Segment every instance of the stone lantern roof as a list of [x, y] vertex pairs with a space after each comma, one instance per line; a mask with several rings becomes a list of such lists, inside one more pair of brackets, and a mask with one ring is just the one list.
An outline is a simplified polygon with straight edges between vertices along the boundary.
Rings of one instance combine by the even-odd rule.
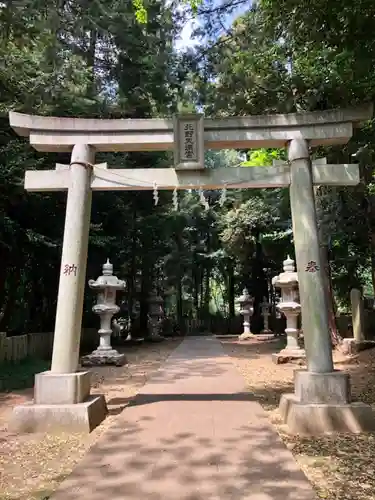
[[253, 299], [250, 295], [246, 287], [245, 289], [244, 287], [242, 295], [240, 296], [238, 300], [241, 303], [245, 303], [254, 301], [253, 300]]
[[101, 289], [110, 288], [116, 290], [124, 290], [126, 286], [126, 282], [117, 278], [118, 277], [113, 275], [113, 266], [107, 258], [107, 262], [103, 266], [102, 270], [103, 274], [96, 279], [98, 280], [89, 280], [88, 284], [89, 284], [90, 288], [95, 289]]
[[298, 285], [298, 274], [295, 270], [295, 263], [293, 259], [291, 259], [289, 255], [283, 263], [283, 272], [276, 276], [272, 280], [272, 285], [277, 288], [281, 288], [292, 287]]

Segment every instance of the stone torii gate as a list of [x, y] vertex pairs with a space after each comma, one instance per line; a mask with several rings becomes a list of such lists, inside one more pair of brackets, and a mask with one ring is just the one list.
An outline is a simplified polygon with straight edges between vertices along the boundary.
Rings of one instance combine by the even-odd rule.
[[[334, 370], [328, 322], [328, 314], [320, 256], [313, 185], [355, 185], [359, 183], [358, 165], [330, 165], [320, 161], [311, 163], [309, 148], [321, 145], [338, 145], [347, 143], [353, 134], [353, 128], [372, 117], [372, 108], [362, 107], [355, 109], [280, 115], [239, 117], [223, 119], [206, 119], [201, 115], [181, 115], [173, 119], [102, 119], [56, 118], [10, 113], [10, 124], [19, 135], [29, 138], [30, 143], [37, 151], [54, 152], [71, 152], [70, 165], [57, 164], [55, 170], [25, 172], [25, 188], [29, 191], [68, 191], [51, 371], [38, 374], [35, 379], [35, 396], [33, 404], [19, 406], [14, 409], [11, 424], [14, 429], [31, 431], [49, 429], [60, 425], [89, 431], [104, 419], [106, 411], [104, 396], [90, 396], [90, 372], [79, 371], [79, 351], [84, 293], [92, 192], [100, 190], [140, 190], [167, 189], [268, 188], [289, 186], [307, 362], [307, 370], [297, 370], [295, 377], [295, 394], [283, 396], [280, 407], [285, 421], [293, 432], [320, 433], [335, 430], [357, 431], [375, 428], [375, 420], [370, 407], [360, 403], [351, 403], [349, 375]], [[268, 167], [240, 167], [204, 169], [204, 149], [248, 149], [260, 147], [287, 147], [289, 162]], [[95, 165], [95, 153], [111, 151], [170, 151], [175, 153], [175, 168], [108, 169], [106, 164]]]

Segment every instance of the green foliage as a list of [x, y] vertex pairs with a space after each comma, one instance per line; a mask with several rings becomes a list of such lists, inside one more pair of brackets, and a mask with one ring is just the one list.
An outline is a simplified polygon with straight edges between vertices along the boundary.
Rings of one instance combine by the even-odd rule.
[[[134, 8], [136, 20], [141, 24], [146, 24], [148, 20], [148, 16], [147, 9], [143, 0], [131, 0]], [[197, 15], [199, 6], [203, 3], [203, 0], [182, 0], [183, 4], [189, 7], [194, 15]]]
[[[0, 318], [3, 329], [23, 332], [53, 330], [60, 261], [66, 197], [65, 193], [29, 194], [23, 190], [24, 169], [54, 168], [55, 162], [69, 161], [68, 156], [41, 154], [34, 151], [25, 140], [17, 137], [9, 128], [7, 114], [11, 110], [42, 114], [109, 117], [149, 116], [172, 111], [178, 98], [180, 77], [176, 70], [176, 60], [171, 43], [179, 27], [173, 22], [171, 10], [158, 2], [149, 1], [147, 5], [148, 20], [145, 26], [134, 23], [132, 3], [115, 0], [92, 2], [54, 2], [53, 6], [39, 0], [35, 2], [8, 3], [0, 9], [0, 53], [2, 62], [0, 66], [1, 95], [0, 100], [1, 131], [0, 148], [0, 185], [2, 192], [0, 206], [3, 216], [0, 220]], [[151, 209], [152, 197], [150, 193], [102, 193], [94, 196], [88, 268], [88, 276], [97, 276], [104, 261], [110, 256], [118, 270], [126, 274], [129, 285], [129, 298], [134, 297], [141, 268], [147, 276], [165, 247], [160, 243], [156, 256], [148, 250], [162, 238], [160, 218]], [[134, 166], [162, 165], [168, 160], [166, 154], [98, 155], [98, 161]], [[92, 293], [85, 302], [85, 322], [96, 321], [91, 312]], [[135, 251], [141, 246], [142, 252]]]
[[243, 166], [268, 166], [272, 165], [274, 159], [275, 160], [282, 159], [286, 152], [279, 150], [275, 150], [262, 148], [250, 151], [249, 152], [249, 159], [241, 164]]
[[[182, 15], [175, 5], [155, 0], [100, 0], [93, 2], [77, 0], [65, 2], [39, 0], [6, 3], [0, 10], [0, 187], [2, 194], [0, 202], [0, 299], [1, 329], [21, 331], [52, 330], [54, 322], [66, 198], [64, 193], [27, 194], [23, 188], [24, 169], [52, 169], [57, 161], [68, 161], [68, 156], [38, 153], [9, 129], [7, 117], [9, 110], [66, 116], [137, 118], [167, 116], [178, 110], [203, 110], [207, 116], [249, 115], [326, 109], [374, 99], [375, 46], [372, 25], [375, 3], [368, 1], [332, 3], [319, 1], [263, 0], [239, 17], [229, 30], [223, 30], [221, 17], [235, 8], [235, 1], [220, 5], [194, 0], [183, 2]], [[147, 297], [153, 285], [165, 292], [168, 311], [180, 319], [184, 315], [201, 316], [223, 312], [233, 314], [234, 297], [244, 285], [261, 289], [265, 282], [264, 269], [270, 274], [280, 272], [282, 260], [294, 251], [288, 189], [228, 190], [225, 204], [221, 204], [219, 191], [205, 191], [211, 209], [204, 211], [196, 192], [179, 193], [179, 212], [173, 210], [171, 193], [159, 193], [159, 204], [154, 206], [151, 192], [94, 193], [87, 277], [97, 277], [107, 256], [113, 261], [117, 274], [127, 280], [127, 290], [122, 298], [130, 312], [139, 301], [143, 326], [147, 318]], [[363, 183], [354, 188], [321, 187], [315, 191], [322, 244], [328, 248], [334, 288], [340, 304], [346, 302], [351, 286], [365, 285], [369, 293], [375, 281], [375, 195], [373, 176], [375, 157], [375, 121], [371, 121], [356, 132], [348, 145], [312, 151], [317, 157], [326, 156], [330, 163], [359, 161]], [[244, 163], [237, 151], [205, 151], [206, 168], [272, 165], [273, 160], [286, 160], [285, 150], [261, 149], [250, 151]], [[168, 166], [172, 160], [170, 153], [143, 153], [97, 154], [97, 161], [129, 168]], [[202, 20], [203, 42], [185, 55], [176, 54], [173, 44], [182, 27], [180, 23], [186, 13], [206, 13]], [[92, 292], [86, 291], [84, 324], [98, 324], [91, 312]], [[221, 31], [218, 40], [210, 35]]]
[[0, 392], [5, 392], [23, 389], [33, 387], [35, 374], [45, 371], [50, 369], [49, 363], [38, 359], [28, 358], [16, 364], [7, 362], [0, 363]]
[[143, 0], [132, 0], [136, 18], [139, 23], [142, 24], [146, 24], [147, 22], [148, 17], [147, 15], [147, 11], [144, 5]]
[[[369, 23], [374, 14], [374, 2], [362, 0], [354, 5], [350, 0], [335, 4], [318, 0], [297, 2], [293, 0], [262, 0], [238, 18], [227, 32], [221, 31], [220, 38], [197, 50], [205, 63], [200, 69], [198, 78], [201, 103], [208, 115], [219, 115], [299, 112], [343, 107], [374, 100], [374, 35], [369, 29]], [[327, 156], [330, 163], [359, 161], [363, 183], [357, 188], [319, 188], [316, 192], [320, 234], [324, 245], [328, 246], [333, 282], [337, 296], [342, 301], [348, 299], [350, 287], [362, 284], [369, 290], [369, 276], [374, 281], [375, 259], [375, 202], [373, 184], [373, 170], [375, 145], [374, 126], [372, 120], [361, 129], [355, 131], [353, 138], [347, 146], [313, 151], [318, 157]], [[267, 255], [275, 255], [276, 250], [285, 255], [292, 236], [287, 192], [277, 191], [267, 196], [267, 201], [279, 209], [280, 217], [276, 228], [271, 228], [262, 236], [262, 245]], [[266, 150], [251, 152], [244, 166], [258, 166], [271, 164], [273, 158], [266, 154]], [[234, 4], [230, 1], [227, 5], [228, 13]], [[212, 30], [213, 21], [206, 25]], [[278, 158], [285, 159], [285, 151]]]
[[263, 197], [255, 196], [242, 203], [236, 208], [228, 210], [223, 216], [221, 224], [222, 226], [221, 238], [223, 243], [229, 254], [236, 256], [241, 256], [245, 259], [251, 256], [254, 250], [255, 241], [254, 230], [262, 232], [276, 222], [272, 214], [272, 207], [264, 201]]

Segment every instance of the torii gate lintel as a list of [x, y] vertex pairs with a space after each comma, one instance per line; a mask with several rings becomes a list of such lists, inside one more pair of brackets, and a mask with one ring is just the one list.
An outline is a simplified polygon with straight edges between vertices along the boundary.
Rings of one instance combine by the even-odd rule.
[[[290, 166], [286, 164], [261, 167], [227, 167], [194, 171], [190, 170], [184, 171], [172, 168], [108, 169], [105, 163], [92, 166], [91, 187], [92, 191], [118, 191], [141, 190], [153, 190], [156, 186], [158, 190], [219, 189], [225, 187], [229, 189], [269, 188], [288, 187], [290, 183]], [[32, 171], [25, 171], [25, 189], [28, 191], [43, 192], [68, 190], [71, 182], [71, 170], [69, 165], [56, 164], [56, 170]], [[324, 165], [312, 163], [312, 170], [313, 184], [343, 186], [356, 185], [360, 182], [358, 164], [336, 164]]]

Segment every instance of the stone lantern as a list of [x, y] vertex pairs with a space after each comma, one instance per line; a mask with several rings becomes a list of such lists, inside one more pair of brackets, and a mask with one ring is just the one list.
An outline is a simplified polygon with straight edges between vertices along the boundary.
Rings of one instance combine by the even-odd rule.
[[270, 303], [266, 300], [265, 296], [262, 303], [260, 304], [261, 308], [261, 312], [263, 319], [264, 323], [264, 327], [261, 333], [261, 334], [265, 335], [269, 335], [273, 333], [272, 332], [269, 327], [270, 306]]
[[120, 354], [117, 350], [112, 348], [111, 343], [111, 337], [112, 331], [111, 324], [111, 320], [114, 314], [118, 313], [120, 309], [116, 304], [116, 292], [119, 290], [124, 290], [126, 285], [124, 281], [119, 279], [113, 275], [113, 266], [108, 260], [103, 266], [103, 275], [95, 280], [89, 280], [88, 283], [91, 289], [96, 290], [98, 294], [97, 302], [92, 309], [94, 313], [99, 315], [100, 319], [100, 327], [99, 332], [100, 340], [98, 348], [90, 354], [81, 358], [81, 362], [83, 366], [107, 365], [106, 364], [121, 366], [125, 363], [125, 358], [124, 354]]
[[294, 261], [288, 256], [283, 263], [283, 270], [284, 272], [273, 278], [272, 283], [275, 288], [281, 289], [281, 299], [277, 306], [278, 310], [286, 317], [286, 327], [285, 332], [287, 336], [287, 344], [285, 348], [278, 353], [273, 355], [274, 361], [278, 363], [282, 362], [286, 362], [292, 359], [301, 359], [305, 358], [305, 351], [300, 347], [299, 342], [298, 317], [301, 311], [301, 306], [299, 302], [298, 281], [298, 275], [295, 269]]
[[247, 340], [253, 338], [254, 334], [251, 333], [250, 324], [250, 319], [254, 311], [253, 304], [254, 300], [249, 294], [247, 289], [245, 288], [242, 295], [239, 299], [240, 310], [240, 314], [244, 316], [243, 327], [243, 333], [239, 336], [239, 340]]
[[164, 301], [162, 297], [158, 294], [156, 290], [153, 290], [150, 295], [149, 300], [149, 322], [150, 340], [154, 342], [158, 342], [164, 340], [164, 337], [160, 334], [162, 325], [162, 321], [164, 317]]

